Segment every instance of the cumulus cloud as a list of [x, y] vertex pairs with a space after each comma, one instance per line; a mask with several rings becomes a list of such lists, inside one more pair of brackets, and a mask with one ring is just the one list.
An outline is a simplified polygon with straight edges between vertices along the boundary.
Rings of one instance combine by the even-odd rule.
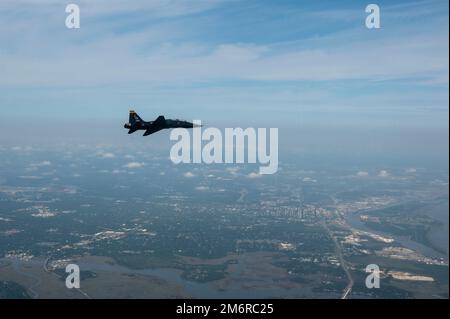
[[188, 177], [188, 178], [196, 176], [191, 172], [187, 172], [183, 174], [184, 177]]
[[130, 162], [126, 164], [125, 163], [124, 167], [130, 169], [135, 169], [142, 168], [144, 165], [144, 163], [140, 162]]
[[389, 173], [385, 170], [381, 170], [378, 175], [378, 177], [382, 177], [384, 178], [389, 176]]
[[314, 183], [318, 181], [314, 179], [309, 177], [305, 177], [304, 179], [303, 177], [303, 182], [310, 182]]
[[408, 168], [407, 170], [406, 168], [406, 173], [416, 173], [417, 171], [417, 169], [413, 168]]
[[258, 178], [262, 177], [262, 175], [258, 173], [253, 172], [251, 173], [250, 173], [246, 176], [249, 178]]
[[98, 156], [102, 158], [115, 158], [115, 155], [113, 153], [109, 152], [102, 152], [98, 153]]
[[369, 176], [369, 173], [366, 171], [358, 171], [356, 175], [356, 176], [361, 177], [365, 177]]
[[235, 175], [238, 173], [239, 169], [239, 167], [229, 167], [226, 169], [230, 174]]
[[29, 175], [25, 176], [19, 176], [19, 178], [24, 179], [31, 180], [35, 180], [42, 179], [42, 177], [40, 176], [32, 176]]
[[30, 165], [36, 167], [41, 167], [50, 166], [53, 164], [50, 161], [46, 160], [44, 160], [44, 161]]
[[202, 191], [209, 190], [209, 187], [205, 186], [198, 186], [194, 188], [197, 189], [195, 190]]

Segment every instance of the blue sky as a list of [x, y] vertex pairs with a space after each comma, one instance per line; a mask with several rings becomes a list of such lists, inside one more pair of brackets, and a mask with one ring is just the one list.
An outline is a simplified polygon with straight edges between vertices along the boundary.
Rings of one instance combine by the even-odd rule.
[[128, 109], [132, 107], [147, 119], [164, 113], [168, 116], [209, 121], [243, 121], [299, 124], [401, 126], [448, 127], [448, 1], [376, 1], [381, 9], [381, 29], [371, 31], [365, 27], [365, 7], [371, 1], [339, 1], [173, 0], [132, 1], [104, 0], [72, 0], [81, 8], [81, 29], [69, 30], [64, 26], [66, 1], [48, 0], [8, 0], [0, 2], [0, 118], [10, 118], [13, 114], [32, 119], [54, 118], [65, 119], [126, 119]]

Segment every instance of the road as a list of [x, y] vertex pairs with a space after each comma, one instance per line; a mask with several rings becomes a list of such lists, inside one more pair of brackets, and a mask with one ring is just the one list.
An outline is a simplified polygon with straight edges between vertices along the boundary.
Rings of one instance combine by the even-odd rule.
[[341, 296], [341, 299], [348, 299], [346, 298], [350, 295], [353, 285], [354, 285], [354, 281], [348, 266], [343, 256], [341, 244], [338, 242], [337, 238], [333, 236], [326, 223], [323, 223], [323, 227], [325, 228], [329, 235], [332, 239], [335, 245], [338, 258], [342, 268], [346, 274], [346, 275], [348, 279], [348, 283], [346, 287], [345, 287]]

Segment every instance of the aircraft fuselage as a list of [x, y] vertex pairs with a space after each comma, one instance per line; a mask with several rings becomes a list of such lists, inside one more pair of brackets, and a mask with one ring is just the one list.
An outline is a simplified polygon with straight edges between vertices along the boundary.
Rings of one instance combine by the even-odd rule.
[[152, 134], [163, 129], [178, 128], [192, 128], [195, 126], [189, 122], [176, 119], [176, 120], [166, 119], [161, 114], [156, 120], [152, 121], [143, 121], [134, 111], [130, 111], [129, 118], [129, 123], [124, 124], [124, 128], [129, 129], [128, 134], [131, 134], [139, 130], [145, 130], [144, 136]]

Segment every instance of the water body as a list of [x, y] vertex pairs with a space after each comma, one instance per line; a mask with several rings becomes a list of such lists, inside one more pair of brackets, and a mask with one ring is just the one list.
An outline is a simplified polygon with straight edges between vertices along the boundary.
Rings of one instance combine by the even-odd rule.
[[[182, 271], [177, 269], [166, 268], [162, 269], [131, 269], [123, 266], [97, 263], [79, 263], [80, 269], [94, 271], [103, 271], [118, 272], [128, 274], [136, 274], [154, 277], [162, 279], [180, 285], [191, 298], [209, 298], [213, 299], [222, 298], [240, 298], [244, 299], [257, 298], [290, 298], [309, 297], [314, 293], [308, 288], [299, 288], [285, 289], [276, 287], [272, 288], [261, 288], [243, 289], [237, 285], [231, 287], [224, 290], [218, 290], [209, 283], [200, 283], [186, 280], [181, 277]], [[264, 278], [260, 279], [269, 285], [277, 284]], [[237, 282], [242, 283], [242, 279]]]
[[436, 205], [432, 207], [428, 213], [430, 216], [439, 221], [442, 225], [437, 225], [432, 227], [428, 235], [428, 238], [433, 245], [437, 247], [440, 251], [445, 252], [448, 258], [449, 252], [449, 202], [447, 197], [447, 199]]
[[[183, 288], [186, 294], [192, 298], [216, 299], [225, 298], [249, 299], [256, 298], [310, 298], [314, 296], [320, 297], [320, 293], [314, 293], [310, 287], [305, 287], [287, 288], [277, 287], [277, 282], [268, 277], [262, 278], [252, 279], [248, 281], [244, 278], [232, 274], [228, 277], [232, 283], [223, 290], [217, 289], [211, 282], [207, 283], [202, 283], [186, 280], [182, 278], [182, 271], [178, 269], [168, 268], [144, 269], [132, 269], [116, 264], [113, 265], [104, 263], [82, 262], [76, 262], [82, 271], [105, 271], [126, 274], [136, 274], [160, 279], [177, 284]], [[34, 279], [35, 281], [28, 289], [31, 293], [33, 298], [37, 298], [38, 294], [32, 289], [37, 287], [43, 283], [41, 278], [25, 271], [21, 267], [27, 264], [41, 267], [45, 270], [45, 261], [40, 259], [34, 259], [27, 261], [12, 260], [14, 270], [21, 275]], [[244, 288], [240, 285], [245, 284], [258, 284], [259, 287]], [[329, 294], [322, 296], [328, 298], [339, 297], [339, 295], [333, 296]], [[9, 263], [5, 260], [0, 259], [0, 262], [4, 261], [6, 266]], [[238, 268], [237, 274], [240, 273]]]
[[[438, 259], [443, 259], [448, 261], [448, 256], [432, 248], [412, 240], [408, 237], [395, 235], [392, 234], [374, 230], [368, 227], [360, 220], [360, 216], [363, 212], [357, 211], [345, 215], [345, 219], [348, 224], [353, 228], [359, 230], [373, 233], [384, 237], [388, 237], [392, 238], [399, 244], [404, 247], [418, 252], [424, 256], [429, 258]], [[370, 214], [370, 212], [364, 210], [364, 214]], [[448, 231], [447, 234], [448, 237]]]

